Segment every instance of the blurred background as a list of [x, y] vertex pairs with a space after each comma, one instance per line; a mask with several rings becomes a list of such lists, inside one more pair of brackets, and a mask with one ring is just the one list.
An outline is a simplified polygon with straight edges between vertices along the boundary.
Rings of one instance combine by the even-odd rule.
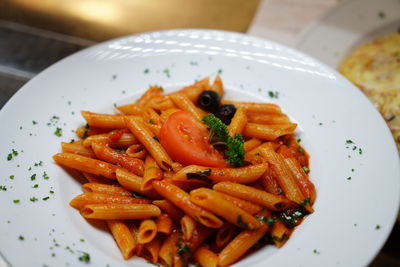
[[[14, 93], [38, 73], [55, 62], [75, 52], [102, 41], [126, 35], [144, 32], [176, 28], [199, 28], [228, 30], [266, 38], [290, 46], [294, 47], [303, 32], [325, 14], [340, 4], [341, 0], [191, 0], [50, 0], [0, 0], [0, 109]], [[383, 249], [370, 266], [400, 266], [400, 233], [398, 223]]]

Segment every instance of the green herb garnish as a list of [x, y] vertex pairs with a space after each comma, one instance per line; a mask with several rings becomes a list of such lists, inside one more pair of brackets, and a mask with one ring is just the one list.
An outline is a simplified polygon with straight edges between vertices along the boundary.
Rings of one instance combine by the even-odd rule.
[[210, 140], [212, 145], [223, 145], [227, 147], [224, 152], [227, 157], [227, 160], [232, 166], [237, 167], [242, 166], [244, 161], [244, 137], [240, 134], [235, 134], [234, 138], [230, 137], [227, 127], [222, 121], [212, 114], [208, 114], [202, 118], [203, 123], [210, 127]]
[[57, 126], [55, 133], [54, 131], [54, 135], [58, 136], [56, 137], [61, 137], [62, 135], [62, 129], [58, 127]]
[[244, 222], [241, 215], [240, 215], [238, 216], [237, 217], [237, 224], [240, 226], [244, 227], [245, 229], [249, 229], [249, 228], [248, 224]]
[[310, 203], [310, 198], [305, 198], [300, 204], [300, 206], [304, 207]]
[[279, 97], [279, 92], [275, 91], [276, 92], [272, 91], [268, 91], [268, 94], [270, 98], [274, 98], [278, 99]]
[[82, 254], [78, 259], [83, 262], [88, 263], [90, 262], [90, 255], [88, 253], [81, 251], [80, 251]]
[[212, 180], [207, 177], [209, 177], [211, 173], [211, 169], [204, 169], [206, 170], [202, 170], [195, 173], [187, 173], [186, 176], [189, 179], [196, 179], [207, 182], [212, 182]]
[[7, 191], [7, 187], [4, 185], [0, 185], [0, 190], [5, 191]]

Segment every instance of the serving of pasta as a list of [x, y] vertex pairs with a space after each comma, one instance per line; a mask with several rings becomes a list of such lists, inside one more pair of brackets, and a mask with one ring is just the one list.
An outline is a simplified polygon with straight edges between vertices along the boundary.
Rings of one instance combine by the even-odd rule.
[[218, 75], [213, 82], [206, 78], [172, 93], [165, 94], [161, 87], [152, 86], [134, 103], [116, 107], [120, 113], [114, 115], [80, 111], [87, 124], [75, 130], [81, 140], [61, 143], [62, 152], [53, 156], [54, 161], [65, 168], [76, 170], [88, 180], [82, 186], [83, 193], [73, 198], [70, 203], [85, 219], [105, 221], [125, 260], [138, 255], [155, 264], [166, 266], [185, 266], [192, 263], [207, 267], [231, 265], [253, 251], [267, 245], [282, 247], [306, 215], [312, 213], [316, 194], [314, 186], [309, 177], [309, 157], [294, 134], [297, 125], [292, 123], [277, 104], [241, 102], [222, 99], [224, 92], [222, 80]]

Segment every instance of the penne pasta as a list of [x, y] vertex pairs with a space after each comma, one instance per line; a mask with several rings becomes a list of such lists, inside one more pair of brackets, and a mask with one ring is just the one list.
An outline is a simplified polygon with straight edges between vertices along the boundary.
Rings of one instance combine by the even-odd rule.
[[216, 183], [224, 181], [228, 181], [240, 183], [251, 183], [259, 179], [268, 168], [268, 163], [261, 163], [263, 164], [251, 165], [246, 167], [234, 168], [213, 168], [205, 167], [194, 165], [190, 165], [185, 167], [180, 170], [173, 176], [172, 180], [186, 180], [190, 179], [194, 180], [198, 180], [206, 182]]
[[151, 198], [154, 199], [159, 199], [160, 195], [155, 191], [151, 189], [149, 190], [142, 190], [141, 187], [143, 180], [144, 179], [134, 174], [122, 169], [117, 169], [116, 174], [116, 178], [119, 183], [126, 189]]
[[62, 151], [65, 153], [71, 153], [81, 155], [86, 157], [93, 158], [95, 157], [95, 155], [91, 149], [84, 146], [83, 145], [83, 141], [75, 141], [71, 143], [67, 143], [63, 142], [61, 143]]
[[250, 103], [242, 102], [227, 100], [223, 100], [222, 99], [221, 104], [232, 104], [236, 106], [238, 108], [243, 108], [248, 112], [256, 112], [262, 114], [280, 114], [282, 113], [280, 108], [278, 105], [269, 103]]
[[218, 263], [218, 256], [210, 250], [205, 246], [201, 246], [195, 251], [194, 256], [195, 260], [203, 267], [217, 267]]
[[147, 219], [152, 217], [159, 216], [161, 212], [157, 206], [150, 204], [90, 204], [84, 206], [80, 211], [82, 216], [88, 219], [116, 220], [126, 220], [143, 219]]
[[81, 111], [81, 114], [84, 118], [90, 127], [104, 128], [109, 129], [119, 129], [126, 128], [125, 124], [124, 117], [123, 115], [115, 115], [96, 113], [91, 112], [87, 111]]
[[92, 193], [88, 192], [77, 196], [70, 201], [70, 205], [75, 208], [79, 210], [83, 208], [85, 205], [94, 204], [150, 204], [151, 202], [150, 200], [135, 198], [128, 196], [114, 195], [98, 193]]
[[105, 177], [105, 178], [114, 179], [116, 178], [116, 172], [118, 167], [109, 163], [86, 157], [75, 154], [69, 153], [59, 153], [53, 156], [54, 161], [61, 165], [81, 171]]
[[92, 142], [92, 148], [97, 157], [98, 158], [112, 164], [117, 164], [122, 167], [135, 174], [141, 176], [143, 175], [144, 164], [142, 160], [130, 157], [124, 153], [118, 152], [113, 149], [102, 143]]
[[134, 251], [136, 247], [136, 242], [134, 237], [131, 232], [127, 226], [123, 221], [119, 220], [107, 220], [107, 224], [109, 229], [113, 236], [121, 252], [124, 259], [128, 259], [132, 257], [134, 253]]
[[225, 219], [229, 222], [241, 228], [254, 230], [260, 227], [263, 224], [250, 214], [243, 210], [238, 207], [222, 197], [219, 192], [206, 188], [200, 188], [190, 192], [191, 200], [193, 202], [197, 205], [214, 213]]
[[[162, 213], [161, 215], [157, 217], [156, 222], [155, 220], [157, 227], [157, 232], [162, 233], [168, 235], [172, 232], [173, 228], [173, 222], [170, 216], [166, 213]], [[160, 209], [163, 211], [163, 210], [161, 207]]]
[[232, 119], [230, 124], [228, 126], [228, 130], [231, 137], [234, 137], [235, 134], [242, 134], [243, 131], [247, 124], [247, 118], [246, 113], [244, 109], [239, 107], [236, 111], [235, 114]]
[[147, 155], [144, 165], [144, 171], [143, 180], [141, 186], [141, 190], [148, 190], [152, 189], [152, 182], [155, 180], [161, 180], [163, 177], [163, 173], [158, 166], [156, 162], [151, 155]]
[[114, 185], [110, 185], [99, 183], [90, 182], [82, 185], [82, 188], [85, 193], [98, 193], [114, 195], [128, 196], [132, 196], [131, 192], [127, 190], [120, 186]]
[[229, 223], [226, 223], [225, 225], [218, 229], [215, 239], [215, 245], [219, 248], [223, 247], [230, 242], [233, 238], [236, 232], [236, 230], [237, 228], [233, 225]]
[[191, 113], [197, 120], [201, 121], [202, 117], [203, 117], [207, 114], [206, 113], [194, 105], [193, 103], [186, 95], [182, 94], [174, 94], [170, 96], [171, 100], [173, 101], [176, 106], [183, 110], [185, 110]]
[[222, 226], [222, 221], [217, 217], [213, 214], [199, 207], [192, 203], [190, 199], [190, 195], [185, 192], [178, 187], [170, 183], [163, 181], [153, 181], [153, 188], [161, 195], [181, 209], [197, 221], [206, 226], [212, 228], [218, 228]]
[[165, 170], [171, 170], [172, 163], [173, 163], [171, 159], [159, 142], [155, 139], [152, 133], [146, 127], [143, 123], [139, 117], [130, 117], [126, 119], [127, 126], [135, 136], [143, 145], [152, 156], [155, 160], [159, 166], [161, 168]]
[[188, 240], [192, 238], [193, 232], [196, 227], [196, 222], [194, 219], [187, 215], [183, 216], [180, 223], [181, 225], [181, 231], [185, 240]]
[[288, 124], [271, 125], [267, 125], [255, 123], [247, 123], [243, 131], [243, 135], [246, 137], [251, 138], [257, 138], [262, 140], [273, 141], [277, 139], [278, 137], [289, 134], [294, 134], [294, 131], [297, 126], [297, 124], [290, 123]]
[[213, 189], [230, 195], [256, 203], [270, 210], [275, 211], [285, 210], [294, 206], [292, 201], [289, 200], [282, 196], [278, 195], [271, 194], [261, 190], [248, 186], [230, 182], [221, 182], [213, 186]]
[[155, 205], [161, 209], [161, 210], [167, 214], [173, 219], [175, 223], [179, 224], [181, 219], [184, 215], [184, 213], [177, 207], [169, 201], [167, 200], [154, 200], [153, 203]]
[[145, 219], [140, 222], [140, 225], [138, 229], [137, 240], [139, 244], [145, 244], [150, 242], [156, 237], [157, 231], [157, 225], [155, 221], [151, 219]]

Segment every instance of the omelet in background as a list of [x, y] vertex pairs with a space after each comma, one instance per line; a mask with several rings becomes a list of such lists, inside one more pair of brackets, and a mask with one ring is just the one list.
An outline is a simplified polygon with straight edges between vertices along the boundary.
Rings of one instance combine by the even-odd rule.
[[395, 33], [385, 37], [379, 38], [356, 49], [346, 58], [342, 62], [339, 69], [341, 73], [362, 90], [366, 95], [375, 105], [386, 121], [395, 139], [399, 153], [400, 151], [400, 33]]

